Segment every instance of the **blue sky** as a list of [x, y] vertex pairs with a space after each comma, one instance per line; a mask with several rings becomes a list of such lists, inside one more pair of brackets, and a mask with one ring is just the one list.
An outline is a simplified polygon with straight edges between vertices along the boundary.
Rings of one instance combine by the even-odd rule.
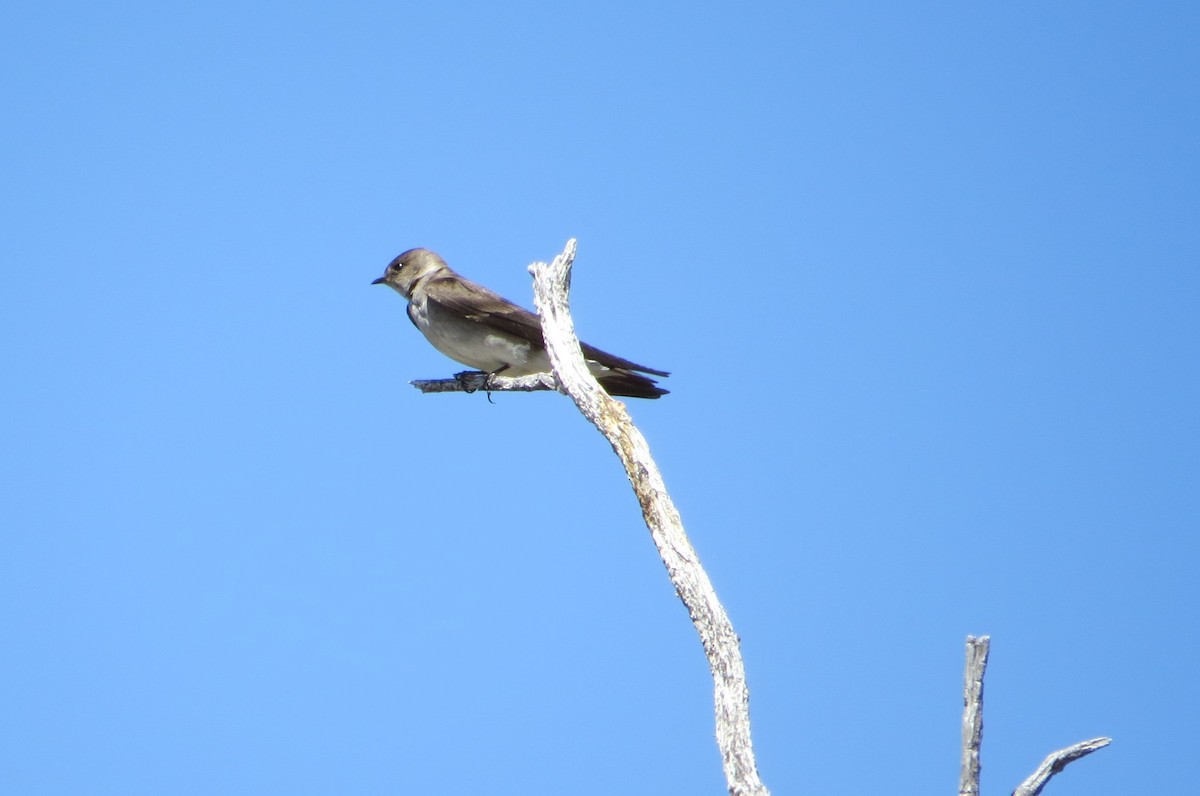
[[1173, 791], [1192, 781], [1200, 466], [1200, 81], [1200, 13], [1192, 3], [620, 4], [82, 4], [48, 2], [0, 10], [3, 311], [0, 316], [0, 592], [5, 672], [0, 692], [0, 791], [17, 794], [723, 793], [706, 665], [609, 447], [561, 395], [419, 395], [407, 382], [458, 371], [410, 327], [397, 294], [368, 284], [400, 250], [430, 246], [461, 272], [531, 306], [527, 266], [579, 238], [572, 308], [584, 340], [673, 374], [666, 399], [630, 404], [744, 644], [761, 776], [776, 793], [949, 792], [956, 786], [964, 636], [992, 634], [983, 757], [985, 793], [1008, 793], [1050, 750], [1103, 734], [1116, 742], [1052, 782], [1054, 795]]

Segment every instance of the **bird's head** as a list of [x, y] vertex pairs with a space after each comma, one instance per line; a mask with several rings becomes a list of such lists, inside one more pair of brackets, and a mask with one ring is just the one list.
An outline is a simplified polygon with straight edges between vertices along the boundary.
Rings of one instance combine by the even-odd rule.
[[406, 251], [394, 259], [386, 268], [383, 276], [374, 280], [371, 284], [386, 284], [406, 298], [411, 298], [412, 289], [418, 280], [437, 271], [448, 269], [447, 264], [434, 252], [420, 247]]

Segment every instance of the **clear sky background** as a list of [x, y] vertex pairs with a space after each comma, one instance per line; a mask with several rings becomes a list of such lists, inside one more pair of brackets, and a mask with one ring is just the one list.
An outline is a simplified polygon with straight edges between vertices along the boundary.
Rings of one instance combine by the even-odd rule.
[[3, 310], [0, 314], [0, 791], [9, 794], [716, 794], [725, 791], [713, 736], [710, 674], [611, 450], [562, 395], [420, 395], [407, 382], [459, 371], [411, 328], [397, 294], [368, 284], [404, 248], [430, 246], [461, 272], [530, 307], [529, 265], [579, 238], [572, 305], [582, 338], [673, 374], [666, 399], [629, 402], [744, 644], [761, 775], [775, 793], [953, 793], [957, 781], [964, 637], [992, 634], [983, 757], [985, 794], [1007, 793], [1052, 750], [1101, 734], [1116, 740], [1051, 783], [1053, 795], [1179, 792], [1194, 786], [1200, 483], [1200, 17], [1195, 2], [1123, 3], [414, 4], [72, 3], [8, 3], [0, 13]]

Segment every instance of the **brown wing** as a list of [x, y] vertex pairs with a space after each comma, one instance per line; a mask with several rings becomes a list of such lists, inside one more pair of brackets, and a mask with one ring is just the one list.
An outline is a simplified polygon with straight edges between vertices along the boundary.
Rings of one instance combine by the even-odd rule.
[[476, 322], [488, 324], [538, 345], [543, 345], [540, 322], [536, 315], [482, 286], [456, 275], [445, 274], [430, 277], [425, 287], [427, 299], [454, 313]]
[[[539, 346], [544, 345], [540, 320], [536, 315], [483, 286], [456, 275], [432, 276], [425, 287], [427, 299], [471, 320], [493, 326]], [[666, 377], [669, 373], [640, 365], [584, 343], [580, 344], [585, 357], [606, 367], [652, 374]]]

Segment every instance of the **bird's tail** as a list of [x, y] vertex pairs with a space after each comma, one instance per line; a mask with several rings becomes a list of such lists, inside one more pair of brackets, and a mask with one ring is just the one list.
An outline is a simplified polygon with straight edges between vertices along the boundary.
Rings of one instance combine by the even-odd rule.
[[622, 370], [612, 370], [596, 377], [601, 386], [612, 396], [656, 399], [670, 392], [655, 385], [656, 381], [640, 374]]

